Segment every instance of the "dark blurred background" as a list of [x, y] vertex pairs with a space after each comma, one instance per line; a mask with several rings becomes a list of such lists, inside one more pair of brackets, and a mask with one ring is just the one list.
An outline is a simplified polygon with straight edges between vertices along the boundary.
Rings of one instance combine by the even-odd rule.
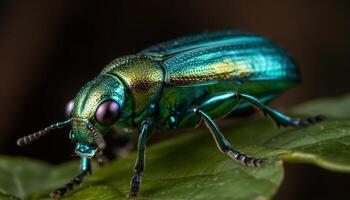
[[[24, 148], [16, 147], [15, 142], [18, 137], [44, 127], [48, 124], [63, 119], [65, 103], [72, 98], [82, 85], [97, 75], [103, 67], [113, 59], [123, 55], [135, 53], [153, 44], [180, 36], [221, 29], [239, 29], [259, 34], [270, 38], [289, 51], [300, 66], [303, 76], [303, 84], [286, 93], [272, 104], [284, 108], [313, 98], [342, 95], [350, 91], [349, 81], [350, 63], [350, 2], [332, 0], [314, 1], [282, 0], [260, 1], [205, 0], [191, 1], [164, 1], [160, 0], [136, 1], [127, 0], [111, 1], [62, 0], [40, 1], [0, 0], [0, 114], [0, 153], [5, 154], [27, 156], [55, 163], [59, 163], [72, 158], [73, 145], [68, 142], [67, 129], [52, 136], [44, 138], [39, 142]], [[311, 166], [293, 164], [286, 167], [286, 179], [275, 199], [339, 199], [346, 196], [346, 187], [349, 175], [333, 173]]]

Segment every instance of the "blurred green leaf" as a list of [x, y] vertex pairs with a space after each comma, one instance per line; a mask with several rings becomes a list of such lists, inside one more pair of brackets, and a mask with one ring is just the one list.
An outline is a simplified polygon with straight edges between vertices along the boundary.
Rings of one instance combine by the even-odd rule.
[[68, 162], [63, 165], [54, 167], [46, 163], [41, 161], [37, 161], [26, 158], [20, 157], [16, 157], [0, 156], [0, 193], [10, 194], [19, 197], [24, 197], [32, 193], [37, 192], [41, 190], [47, 190], [56, 188], [59, 184], [61, 185], [67, 183], [72, 177], [78, 173], [79, 166], [78, 162]]
[[325, 115], [330, 118], [337, 119], [350, 119], [350, 110], [349, 112], [350, 104], [350, 94], [349, 94], [340, 98], [338, 97], [324, 98], [315, 100], [299, 105], [294, 108], [292, 113], [294, 114], [301, 115], [305, 115], [314, 114], [316, 113]]
[[[147, 149], [146, 167], [143, 177], [140, 199], [247, 199], [270, 199], [276, 192], [283, 179], [283, 170], [282, 159], [287, 162], [295, 162], [312, 163], [327, 169], [340, 172], [350, 172], [350, 117], [349, 110], [350, 98], [347, 96], [343, 98], [319, 100], [296, 107], [292, 113], [300, 115], [313, 115], [321, 113], [329, 117], [327, 121], [304, 128], [296, 129], [289, 128], [283, 129], [278, 129], [267, 119], [243, 119], [237, 122], [227, 121], [221, 122], [222, 131], [237, 149], [254, 156], [268, 158], [269, 162], [267, 166], [259, 168], [244, 167], [229, 159], [219, 152], [208, 131], [204, 128], [190, 131], [193, 133], [159, 143], [151, 146]], [[4, 193], [31, 199], [48, 199], [49, 192], [72, 179], [78, 172], [79, 162], [71, 162], [58, 166], [52, 166], [42, 162], [22, 158], [0, 157], [0, 177], [9, 177], [0, 179], [0, 199]], [[129, 189], [129, 182], [133, 172], [133, 166], [135, 159], [135, 153], [112, 163], [103, 168], [96, 168], [93, 175], [86, 178], [81, 187], [67, 195], [64, 199], [76, 200], [81, 199], [101, 200], [110, 199], [125, 199]], [[10, 195], [3, 198], [11, 199]]]
[[0, 192], [0, 199], [3, 200], [17, 200], [20, 198], [14, 197], [15, 196], [5, 194]]

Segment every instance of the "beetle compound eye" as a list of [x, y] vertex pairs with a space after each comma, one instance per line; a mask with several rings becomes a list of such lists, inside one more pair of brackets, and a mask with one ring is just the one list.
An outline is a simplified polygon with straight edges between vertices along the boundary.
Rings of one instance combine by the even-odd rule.
[[114, 123], [118, 117], [119, 115], [119, 110], [120, 108], [118, 103], [112, 100], [108, 100], [100, 104], [96, 111], [95, 115], [95, 119], [101, 124], [106, 125], [110, 125]]
[[65, 112], [65, 116], [68, 118], [70, 118], [71, 117], [74, 104], [74, 102], [75, 101], [71, 100], [66, 104]]

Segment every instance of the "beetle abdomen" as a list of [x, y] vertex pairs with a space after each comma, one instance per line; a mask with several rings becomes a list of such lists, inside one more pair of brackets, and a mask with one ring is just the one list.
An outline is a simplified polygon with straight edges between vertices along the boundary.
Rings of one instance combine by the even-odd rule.
[[221, 81], [244, 80], [276, 80], [299, 81], [300, 76], [299, 72], [291, 58], [281, 49], [268, 39], [258, 36], [246, 33], [235, 31], [226, 31], [222, 32], [217, 32], [182, 38], [177, 39], [157, 45], [145, 50], [141, 53], [160, 60], [166, 72], [165, 83], [176, 86], [186, 86], [214, 84]]

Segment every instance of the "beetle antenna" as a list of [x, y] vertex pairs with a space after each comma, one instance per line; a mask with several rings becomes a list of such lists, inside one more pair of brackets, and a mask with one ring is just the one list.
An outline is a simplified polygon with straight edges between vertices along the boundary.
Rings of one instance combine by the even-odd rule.
[[102, 150], [106, 148], [106, 143], [104, 139], [102, 134], [89, 122], [87, 125], [89, 129], [92, 133], [95, 139], [95, 141], [98, 147]]
[[70, 119], [65, 121], [56, 123], [49, 126], [44, 129], [29, 135], [22, 137], [17, 140], [17, 145], [20, 146], [24, 146], [32, 143], [37, 140], [41, 137], [46, 135], [48, 133], [54, 130], [60, 129], [68, 126], [71, 124], [71, 120]]

